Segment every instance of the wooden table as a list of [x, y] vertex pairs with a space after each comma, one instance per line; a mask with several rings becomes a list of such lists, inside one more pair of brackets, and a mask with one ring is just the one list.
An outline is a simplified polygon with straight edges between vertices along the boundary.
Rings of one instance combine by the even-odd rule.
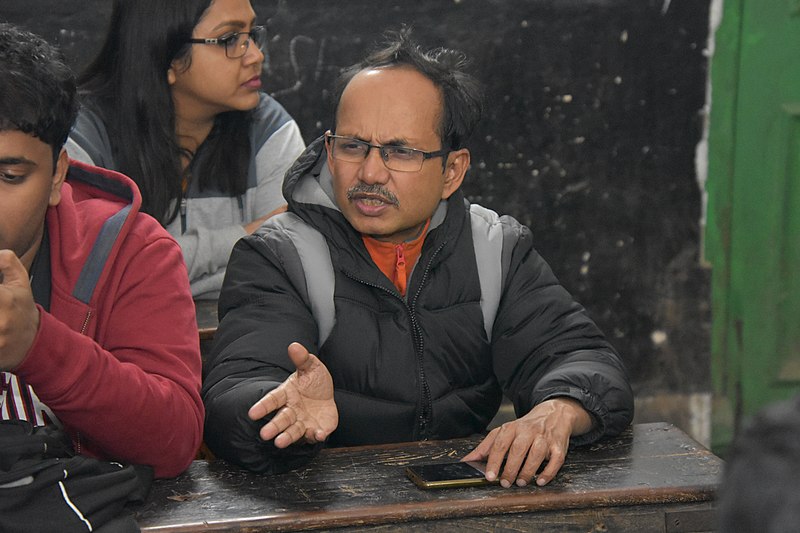
[[712, 531], [714, 516], [713, 499], [723, 462], [673, 425], [662, 423], [635, 425], [619, 438], [607, 439], [589, 447], [572, 450], [557, 478], [544, 488], [533, 486], [505, 489], [498, 486], [429, 490], [418, 489], [404, 474], [405, 465], [458, 460], [480, 441], [476, 438], [332, 449], [325, 450], [305, 468], [275, 476], [253, 474], [219, 461], [195, 461], [186, 473], [175, 479], [155, 481], [147, 502], [135, 509], [137, 520], [143, 531], [283, 531], [336, 528], [375, 531], [506, 531], [612, 531], [661, 532]]

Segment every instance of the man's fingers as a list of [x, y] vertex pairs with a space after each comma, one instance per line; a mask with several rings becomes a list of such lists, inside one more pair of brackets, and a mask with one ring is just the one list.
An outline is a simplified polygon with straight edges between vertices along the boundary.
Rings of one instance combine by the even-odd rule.
[[496, 432], [492, 431], [480, 442], [478, 446], [461, 459], [461, 461], [484, 461], [487, 457], [492, 447], [496, 436]]
[[275, 438], [297, 421], [297, 417], [294, 411], [287, 407], [282, 407], [275, 415], [272, 419], [263, 426], [259, 433], [263, 440], [270, 440]]
[[279, 435], [275, 438], [274, 443], [277, 448], [285, 448], [296, 442], [302, 438], [306, 431], [305, 426], [301, 421], [297, 421], [289, 426]]
[[486, 469], [486, 478], [491, 481], [498, 477], [504, 460], [509, 449], [514, 440], [516, 433], [516, 426], [513, 424], [505, 424], [494, 430], [497, 432], [492, 446], [489, 452]]
[[287, 396], [283, 386], [283, 384], [268, 393], [254, 404], [248, 411], [248, 417], [252, 420], [258, 420], [264, 417], [270, 413], [284, 406], [287, 401]]
[[505, 464], [501, 476], [501, 484], [505, 487], [510, 487], [518, 478], [520, 471], [532, 448], [536, 446], [536, 441], [531, 444], [530, 435], [524, 434], [518, 434], [512, 443], [508, 451]]
[[[524, 486], [530, 483], [537, 471], [545, 460], [547, 456], [547, 441], [543, 436], [535, 437], [533, 442], [528, 445], [528, 448], [521, 457], [524, 461], [521, 468], [518, 472], [508, 474], [515, 476], [517, 486]], [[511, 477], [507, 479], [515, 479]]]
[[327, 439], [331, 432], [326, 430], [318, 429], [312, 433], [311, 431], [307, 431], [307, 437], [310, 442], [323, 442]]
[[550, 454], [547, 465], [537, 478], [537, 485], [542, 486], [550, 482], [556, 475], [564, 463], [566, 455], [561, 446], [554, 444], [551, 448]]
[[523, 465], [517, 476], [517, 485], [522, 486], [529, 484], [534, 477], [546, 458], [546, 443], [544, 437], [539, 437], [532, 444], [528, 452]]

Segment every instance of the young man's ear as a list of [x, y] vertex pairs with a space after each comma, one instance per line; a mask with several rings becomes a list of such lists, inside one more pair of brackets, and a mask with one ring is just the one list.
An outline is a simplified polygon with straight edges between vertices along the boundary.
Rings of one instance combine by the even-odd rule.
[[460, 187], [463, 181], [470, 164], [470, 153], [468, 149], [463, 148], [453, 151], [448, 154], [444, 173], [445, 179], [442, 195], [442, 199], [447, 199]]
[[55, 206], [59, 204], [61, 199], [61, 189], [67, 174], [69, 167], [69, 158], [66, 149], [62, 148], [58, 157], [51, 184], [51, 188], [49, 202], [49, 206]]

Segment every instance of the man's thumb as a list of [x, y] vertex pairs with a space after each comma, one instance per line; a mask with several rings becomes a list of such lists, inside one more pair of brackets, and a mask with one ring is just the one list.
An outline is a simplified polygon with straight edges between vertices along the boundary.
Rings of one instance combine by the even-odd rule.
[[28, 273], [15, 253], [10, 250], [0, 250], [0, 284], [7, 286], [20, 285], [20, 284], [27, 285]]
[[297, 342], [292, 342], [288, 348], [288, 355], [298, 370], [307, 370], [307, 366], [311, 365], [312, 359], [308, 350], [303, 345]]

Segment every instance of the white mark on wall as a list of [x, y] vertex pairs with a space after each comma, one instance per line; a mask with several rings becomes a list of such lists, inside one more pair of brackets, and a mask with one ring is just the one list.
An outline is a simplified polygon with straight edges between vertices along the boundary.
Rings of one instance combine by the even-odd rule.
[[652, 343], [656, 346], [660, 346], [664, 344], [668, 339], [667, 333], [662, 330], [656, 330], [651, 333], [651, 339]]
[[[711, 100], [712, 86], [710, 72], [712, 68], [708, 68], [705, 104], [702, 110], [703, 128], [701, 138], [696, 147], [695, 154], [695, 166], [698, 184], [701, 194], [700, 245], [701, 263], [706, 264], [704, 243], [707, 220], [707, 205], [708, 199], [706, 189], [706, 184], [708, 176], [708, 150], [709, 120], [712, 104]], [[715, 46], [715, 33], [721, 23], [723, 0], [712, 0], [709, 16], [709, 36], [705, 54], [711, 64], [713, 59]]]
[[[290, 40], [289, 47], [289, 59], [295, 79], [294, 84], [290, 87], [275, 91], [270, 95], [276, 98], [288, 94], [299, 92], [303, 87], [303, 74], [301, 65], [297, 55], [297, 48], [299, 43], [304, 43], [312, 46], [316, 45], [316, 40], [310, 37], [303, 35], [297, 35]], [[327, 39], [323, 38], [320, 42], [318, 47], [316, 61], [314, 67], [313, 80], [316, 82], [320, 80], [324, 65], [324, 61], [326, 49]]]

